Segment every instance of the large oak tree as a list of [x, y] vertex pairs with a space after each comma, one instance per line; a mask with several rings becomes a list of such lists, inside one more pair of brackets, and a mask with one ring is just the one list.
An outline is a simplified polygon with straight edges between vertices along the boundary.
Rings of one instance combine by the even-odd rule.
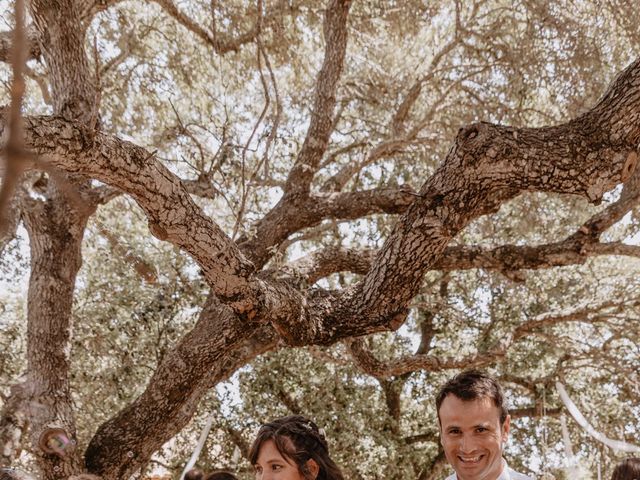
[[[128, 478], [147, 465], [152, 455], [186, 426], [209, 391], [265, 352], [305, 346], [324, 362], [340, 362], [328, 347], [338, 345], [359, 369], [379, 384], [391, 422], [386, 431], [410, 445], [437, 440], [433, 431], [411, 437], [401, 435], [402, 394], [413, 372], [441, 373], [471, 366], [494, 367], [531, 402], [514, 411], [517, 418], [559, 414], [559, 408], [541, 408], [541, 391], [584, 358], [597, 358], [628, 379], [637, 406], [638, 378], [632, 376], [633, 362], [619, 352], [637, 341], [637, 295], [604, 286], [598, 301], [568, 308], [560, 299], [504, 323], [504, 312], [491, 311], [475, 336], [444, 313], [453, 273], [478, 269], [501, 279], [502, 286], [474, 292], [482, 297], [527, 280], [524, 272], [582, 265], [599, 256], [639, 256], [640, 246], [607, 237], [612, 228], [629, 228], [623, 239], [636, 232], [636, 219], [627, 220], [640, 200], [637, 168], [640, 138], [640, 51], [630, 3], [612, 2], [602, 10], [588, 2], [569, 16], [560, 3], [483, 1], [450, 3], [329, 1], [324, 6], [312, 1], [202, 2], [84, 0], [31, 0], [22, 37], [14, 16], [7, 31], [0, 33], [0, 61], [6, 62], [6, 106], [0, 110], [0, 131], [3, 143], [3, 224], [0, 246], [14, 260], [20, 225], [26, 230], [30, 254], [24, 375], [6, 390], [0, 420], [2, 462], [12, 463], [24, 448], [35, 457], [43, 479], [57, 479], [88, 472], [106, 479]], [[73, 306], [92, 289], [102, 289], [102, 301], [133, 312], [117, 279], [100, 284], [88, 273], [80, 283], [84, 241], [89, 228], [157, 294], [135, 315], [145, 324], [199, 305], [197, 319], [172, 335], [135, 398], [115, 403], [86, 444], [62, 456], [42, 450], [42, 434], [59, 427], [71, 438], [79, 438], [73, 376], [80, 369], [69, 350], [88, 321]], [[161, 271], [123, 242], [108, 224], [135, 204], [155, 241], [136, 230], [137, 241], [177, 247], [171, 259], [181, 285], [198, 284], [190, 293], [168, 293]], [[529, 221], [527, 234], [495, 232], [514, 217], [556, 203], [577, 220], [542, 234]], [[397, 330], [404, 325], [421, 338], [415, 351], [384, 357], [365, 336]], [[517, 355], [533, 337], [543, 337], [548, 345], [555, 334], [560, 351], [538, 350], [547, 372], [518, 369]], [[578, 324], [609, 329], [591, 344], [572, 351], [555, 328]], [[444, 460], [437, 454], [411, 467], [416, 479], [436, 478]], [[307, 411], [282, 389], [278, 398], [292, 411]], [[595, 39], [598, 28], [621, 36], [598, 45]], [[27, 94], [15, 89], [22, 74], [27, 78]], [[119, 314], [104, 311], [104, 323]]]

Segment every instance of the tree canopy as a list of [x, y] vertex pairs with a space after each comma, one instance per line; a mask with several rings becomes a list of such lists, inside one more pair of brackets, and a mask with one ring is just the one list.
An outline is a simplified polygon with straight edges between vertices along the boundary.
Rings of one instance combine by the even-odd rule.
[[[198, 464], [205, 468], [227, 468], [253, 478], [246, 455], [256, 427], [275, 416], [302, 412], [326, 429], [332, 453], [349, 479], [442, 480], [448, 470], [439, 442], [433, 394], [444, 381], [462, 368], [484, 368], [499, 378], [507, 390], [515, 423], [507, 451], [510, 464], [530, 473], [561, 475], [566, 459], [563, 423], [585, 477], [609, 473], [620, 455], [597, 442], [572, 421], [554, 389], [560, 380], [596, 429], [613, 438], [640, 444], [640, 169], [636, 168], [640, 143], [640, 38], [631, 1], [505, 0], [399, 1], [302, 0], [208, 1], [31, 0], [22, 19], [23, 0], [0, 0], [0, 144], [2, 155], [0, 202], [0, 465], [19, 465], [49, 480], [89, 473], [104, 479], [143, 478], [158, 469], [179, 476], [206, 421], [213, 418], [213, 427]], [[46, 450], [46, 437], [59, 430], [73, 442], [62, 454]]]

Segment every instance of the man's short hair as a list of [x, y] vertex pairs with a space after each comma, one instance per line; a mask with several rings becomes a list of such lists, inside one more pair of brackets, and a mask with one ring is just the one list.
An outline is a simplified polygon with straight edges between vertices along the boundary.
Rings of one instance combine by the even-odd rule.
[[202, 480], [204, 476], [204, 471], [198, 468], [191, 468], [185, 475], [184, 480]]
[[508, 411], [502, 389], [497, 381], [490, 376], [483, 372], [478, 370], [468, 370], [460, 373], [452, 378], [442, 386], [436, 398], [436, 406], [439, 423], [440, 421], [439, 410], [445, 398], [451, 393], [461, 400], [466, 401], [472, 401], [477, 399], [490, 398], [500, 411], [500, 423], [504, 424], [508, 415]]
[[207, 475], [204, 480], [237, 480], [237, 477], [231, 473], [227, 471], [216, 471]]

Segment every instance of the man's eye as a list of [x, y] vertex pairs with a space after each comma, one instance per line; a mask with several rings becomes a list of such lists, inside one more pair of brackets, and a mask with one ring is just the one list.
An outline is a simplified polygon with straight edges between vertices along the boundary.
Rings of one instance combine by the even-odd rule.
[[455, 430], [451, 430], [450, 429], [449, 434], [456, 435], [460, 433], [460, 430], [454, 429]]
[[478, 427], [477, 430], [479, 433], [486, 432], [487, 430], [487, 428], [483, 427]]

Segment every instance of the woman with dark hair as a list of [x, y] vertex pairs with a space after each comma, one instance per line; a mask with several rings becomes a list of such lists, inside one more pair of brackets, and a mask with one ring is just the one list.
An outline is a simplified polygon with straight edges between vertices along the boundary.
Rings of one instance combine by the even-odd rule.
[[640, 480], [640, 458], [628, 458], [619, 463], [615, 468], [612, 476], [610, 480]]
[[314, 422], [302, 416], [294, 415], [279, 418], [262, 426], [259, 430], [249, 453], [249, 458], [255, 468], [256, 480], [344, 480], [342, 473], [336, 464], [329, 456], [328, 444], [323, 433]]

